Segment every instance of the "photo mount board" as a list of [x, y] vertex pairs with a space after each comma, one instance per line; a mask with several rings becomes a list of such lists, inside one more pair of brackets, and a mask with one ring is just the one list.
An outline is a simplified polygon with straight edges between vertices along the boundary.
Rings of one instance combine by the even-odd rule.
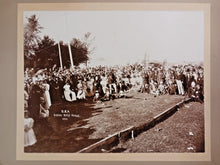
[[[210, 3], [145, 3], [141, 3], [18, 3], [17, 10], [18, 8], [17, 25], [18, 25], [17, 32], [17, 125], [16, 148], [16, 160], [59, 160], [102, 161], [211, 161], [210, 128], [210, 84]], [[23, 117], [24, 103], [23, 87], [24, 77], [24, 73], [23, 42], [23, 11], [64, 11], [66, 10], [83, 11], [114, 11], [118, 10], [123, 11], [137, 11], [141, 10], [152, 11], [204, 11], [204, 61], [205, 73], [204, 75], [205, 97], [205, 153], [24, 153], [24, 143], [23, 139], [24, 135], [23, 127], [24, 115]]]

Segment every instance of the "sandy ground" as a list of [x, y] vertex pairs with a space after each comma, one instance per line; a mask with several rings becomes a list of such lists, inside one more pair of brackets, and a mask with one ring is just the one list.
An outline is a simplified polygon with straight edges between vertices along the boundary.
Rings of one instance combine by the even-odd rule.
[[191, 102], [178, 110], [177, 112], [170, 117], [164, 121], [158, 124], [154, 127], [144, 132], [138, 136], [134, 140], [130, 139], [124, 143], [121, 143], [117, 146], [113, 148], [111, 152], [139, 152], [137, 153], [146, 152], [175, 152], [173, 153], [182, 152], [204, 152], [204, 104], [196, 102]]
[[[132, 92], [128, 94], [134, 97], [128, 98], [122, 98], [104, 102], [94, 103], [90, 100], [80, 102], [68, 103], [64, 102], [52, 105], [50, 112], [50, 117], [46, 120], [42, 120], [35, 124], [34, 129], [37, 138], [37, 142], [34, 146], [27, 147], [23, 150], [26, 152], [76, 152], [98, 141], [103, 138], [129, 127], [130, 126], [137, 126], [141, 124], [145, 123], [149, 120], [154, 116], [173, 106], [185, 98], [183, 96], [171, 95], [164, 95], [156, 97], [145, 93], [140, 93]], [[67, 110], [71, 117], [67, 117], [64, 121], [61, 117], [54, 117], [54, 114], [59, 114], [63, 110]], [[185, 113], [186, 117], [189, 117], [189, 114]]]

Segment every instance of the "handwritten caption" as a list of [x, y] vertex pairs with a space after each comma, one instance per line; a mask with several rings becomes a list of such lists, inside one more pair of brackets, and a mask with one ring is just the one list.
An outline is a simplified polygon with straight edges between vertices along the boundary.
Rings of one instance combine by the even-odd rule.
[[63, 120], [69, 120], [71, 118], [79, 118], [80, 116], [81, 115], [71, 113], [69, 110], [61, 110], [60, 113], [54, 113], [53, 115], [54, 117], [61, 118]]

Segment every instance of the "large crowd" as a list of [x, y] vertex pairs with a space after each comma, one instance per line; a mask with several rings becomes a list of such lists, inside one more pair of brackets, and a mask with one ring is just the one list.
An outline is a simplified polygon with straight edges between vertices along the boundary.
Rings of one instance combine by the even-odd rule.
[[[72, 70], [64, 68], [63, 70], [53, 68], [41, 70], [34, 74], [32, 69], [25, 69], [24, 95], [25, 93], [25, 109], [29, 111], [32, 117], [36, 119], [41, 115], [48, 116], [48, 111], [51, 105], [61, 101], [73, 102], [80, 100], [84, 100], [92, 97], [94, 101], [105, 101], [121, 97], [125, 97], [127, 92], [131, 90], [135, 90], [138, 92], [145, 92], [157, 96], [166, 94], [187, 95], [190, 97], [194, 97], [199, 99], [199, 101], [203, 101], [204, 89], [204, 71], [203, 67], [195, 65], [183, 65], [167, 67], [160, 65], [159, 66], [151, 65], [146, 69], [142, 64], [138, 64], [136, 65], [128, 65], [123, 67], [119, 66], [111, 67], [92, 67], [84, 69], [76, 69]], [[46, 113], [38, 113], [38, 111]]]
[[[131, 91], [147, 93], [156, 97], [162, 95], [183, 95], [187, 97], [194, 98], [202, 103], [204, 99], [204, 70], [202, 66], [196, 65], [179, 65], [167, 67], [167, 66], [152, 64], [147, 67], [141, 64], [135, 64], [137, 65], [132, 65], [108, 67], [96, 66], [98, 67], [89, 67], [82, 69], [78, 68], [72, 69], [65, 69], [56, 68], [42, 69], [35, 72], [34, 69], [26, 69], [24, 77], [24, 106], [26, 114], [28, 113], [30, 118], [26, 119], [32, 119], [36, 122], [41, 118], [45, 118], [49, 117], [50, 108], [53, 104], [65, 102], [76, 102], [79, 100], [86, 100], [90, 98], [95, 102], [100, 101], [106, 101], [119, 98], [124, 97]], [[31, 128], [33, 122], [28, 121], [27, 128]], [[33, 140], [34, 144], [37, 141]]]

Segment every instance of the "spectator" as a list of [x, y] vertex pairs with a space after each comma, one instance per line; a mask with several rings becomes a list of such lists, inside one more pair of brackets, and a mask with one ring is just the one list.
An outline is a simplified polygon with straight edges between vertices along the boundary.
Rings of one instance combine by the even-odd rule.
[[24, 147], [32, 146], [33, 145], [37, 142], [35, 134], [33, 130], [34, 121], [33, 119], [29, 117], [29, 112], [27, 111], [24, 112], [24, 118], [25, 116], [24, 121]]

